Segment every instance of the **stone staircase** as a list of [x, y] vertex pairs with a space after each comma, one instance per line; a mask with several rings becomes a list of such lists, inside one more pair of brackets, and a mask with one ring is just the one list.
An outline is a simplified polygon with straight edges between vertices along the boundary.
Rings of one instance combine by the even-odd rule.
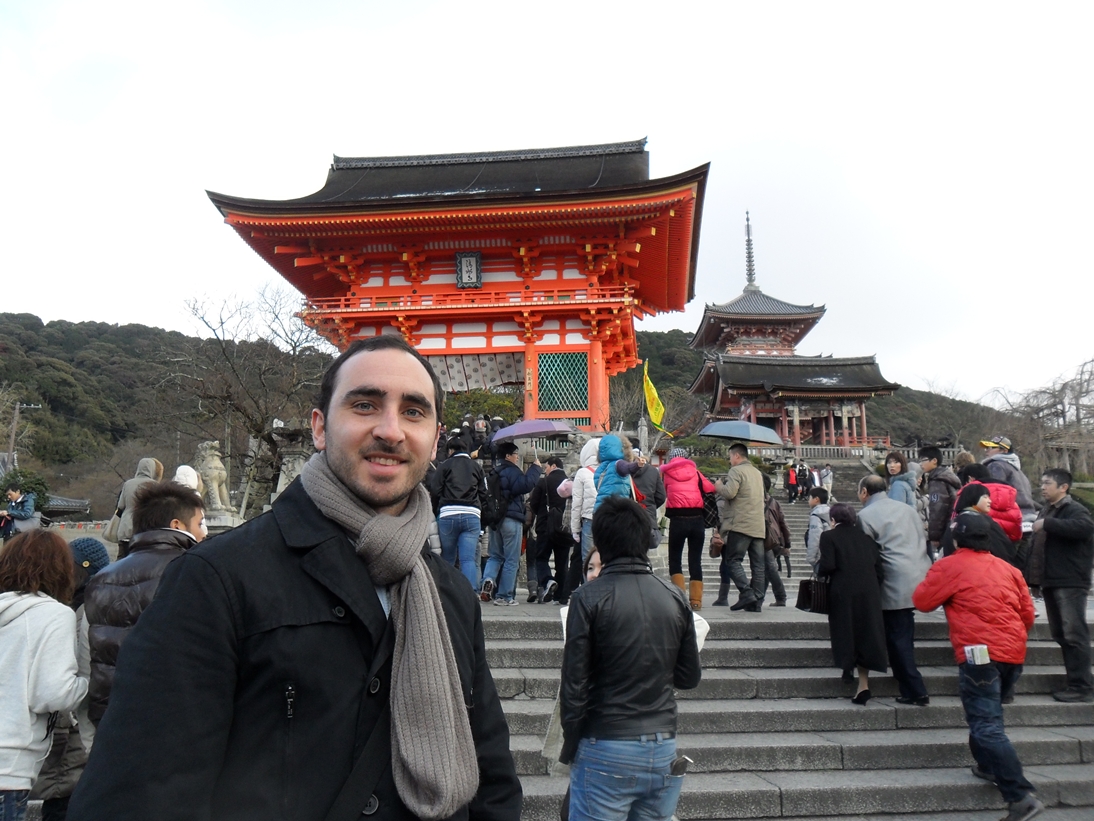
[[[744, 614], [710, 606], [717, 589], [717, 564], [707, 558], [704, 615], [711, 628], [702, 654], [703, 681], [696, 690], [679, 693], [679, 750], [694, 759], [677, 812], [679, 819], [767, 819], [846, 818], [906, 821], [998, 819], [1004, 806], [995, 787], [971, 776], [966, 727], [957, 692], [957, 678], [943, 613], [917, 614], [916, 658], [932, 698], [926, 708], [895, 704], [896, 686], [890, 675], [871, 675], [872, 701], [863, 708], [850, 703], [856, 684], [843, 682], [832, 664], [826, 618], [793, 609], [799, 579], [805, 577], [803, 537], [809, 508], [802, 503], [783, 506], [793, 538], [793, 577], [786, 582], [791, 606]], [[550, 776], [541, 750], [558, 689], [563, 645], [558, 606], [523, 604], [517, 608], [483, 607], [488, 656], [509, 721], [511, 745], [525, 791], [524, 820], [556, 820], [567, 779]], [[1016, 701], [1005, 708], [1008, 732], [1041, 798], [1050, 808], [1042, 818], [1073, 821], [1094, 819], [1094, 704], [1060, 704], [1049, 694], [1065, 685], [1059, 649], [1051, 639], [1040, 604]], [[663, 546], [653, 562], [664, 572]]]

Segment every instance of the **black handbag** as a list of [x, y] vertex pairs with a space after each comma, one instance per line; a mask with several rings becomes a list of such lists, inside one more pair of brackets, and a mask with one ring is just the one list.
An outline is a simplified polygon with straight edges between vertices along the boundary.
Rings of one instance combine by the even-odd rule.
[[705, 492], [702, 487], [702, 475], [696, 476], [703, 502], [703, 514], [704, 526], [708, 528], [718, 528], [720, 525], [720, 516], [717, 504], [717, 492]]
[[826, 578], [815, 578], [804, 579], [800, 582], [799, 587], [796, 608], [808, 612], [819, 614], [828, 614], [829, 610], [830, 581]]

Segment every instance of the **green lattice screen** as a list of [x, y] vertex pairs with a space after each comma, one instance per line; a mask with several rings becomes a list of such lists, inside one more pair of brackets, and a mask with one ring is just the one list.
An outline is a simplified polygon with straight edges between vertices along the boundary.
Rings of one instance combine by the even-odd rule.
[[583, 352], [574, 353], [548, 353], [538, 354], [538, 373], [539, 409], [543, 411], [586, 411], [588, 407], [588, 367], [587, 354]]

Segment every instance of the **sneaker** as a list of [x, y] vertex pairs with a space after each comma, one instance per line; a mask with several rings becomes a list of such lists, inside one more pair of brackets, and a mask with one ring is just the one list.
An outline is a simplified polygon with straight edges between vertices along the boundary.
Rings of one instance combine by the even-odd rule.
[[483, 580], [483, 582], [480, 594], [480, 600], [484, 602], [488, 602], [492, 599], [495, 588], [494, 582], [489, 579]]
[[530, 589], [527, 601], [529, 603], [535, 603], [540, 601], [539, 596], [537, 591], [533, 589]]
[[556, 581], [552, 579], [548, 581], [543, 590], [541, 598], [539, 600], [543, 603], [548, 603], [553, 600], [557, 586]]
[[1008, 805], [1008, 813], [999, 821], [1025, 821], [1041, 814], [1044, 810], [1044, 804], [1031, 793], [1018, 802], [1014, 802]]
[[993, 774], [984, 771], [979, 766], [974, 764], [971, 768], [971, 772], [976, 777], [992, 783], [996, 783], [996, 780]]
[[1089, 703], [1094, 702], [1094, 692], [1083, 691], [1070, 688], [1066, 690], [1055, 692], [1052, 695], [1055, 700], [1059, 702], [1070, 703]]
[[787, 605], [786, 600], [777, 600], [771, 605], [777, 607], [786, 607]]
[[514, 599], [495, 598], [492, 603], [497, 606], [505, 606], [516, 605], [519, 603]]

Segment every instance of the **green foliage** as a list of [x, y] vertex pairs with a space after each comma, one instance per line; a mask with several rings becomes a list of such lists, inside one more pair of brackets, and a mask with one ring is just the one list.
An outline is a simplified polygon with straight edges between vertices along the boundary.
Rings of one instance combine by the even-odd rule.
[[497, 416], [501, 417], [507, 425], [512, 423], [523, 414], [523, 393], [521, 387], [511, 388], [507, 387], [493, 390], [478, 389], [460, 393], [448, 393], [445, 400], [444, 423], [450, 429], [460, 425], [464, 416], [468, 414], [475, 418], [484, 413], [490, 418]]
[[891, 396], [874, 398], [867, 403], [868, 432], [873, 435], [887, 433], [894, 444], [935, 443], [948, 441], [972, 449], [980, 439], [1000, 430], [1011, 430], [1015, 420], [1010, 415], [987, 406], [930, 392], [904, 387]]
[[[39, 474], [28, 469], [16, 468], [4, 474], [3, 482], [5, 486], [11, 482], [17, 483], [21, 491], [25, 493], [29, 492], [35, 494], [35, 510], [40, 511], [44, 508], [48, 499], [49, 489], [45, 479]], [[6, 505], [6, 498], [3, 503]]]

